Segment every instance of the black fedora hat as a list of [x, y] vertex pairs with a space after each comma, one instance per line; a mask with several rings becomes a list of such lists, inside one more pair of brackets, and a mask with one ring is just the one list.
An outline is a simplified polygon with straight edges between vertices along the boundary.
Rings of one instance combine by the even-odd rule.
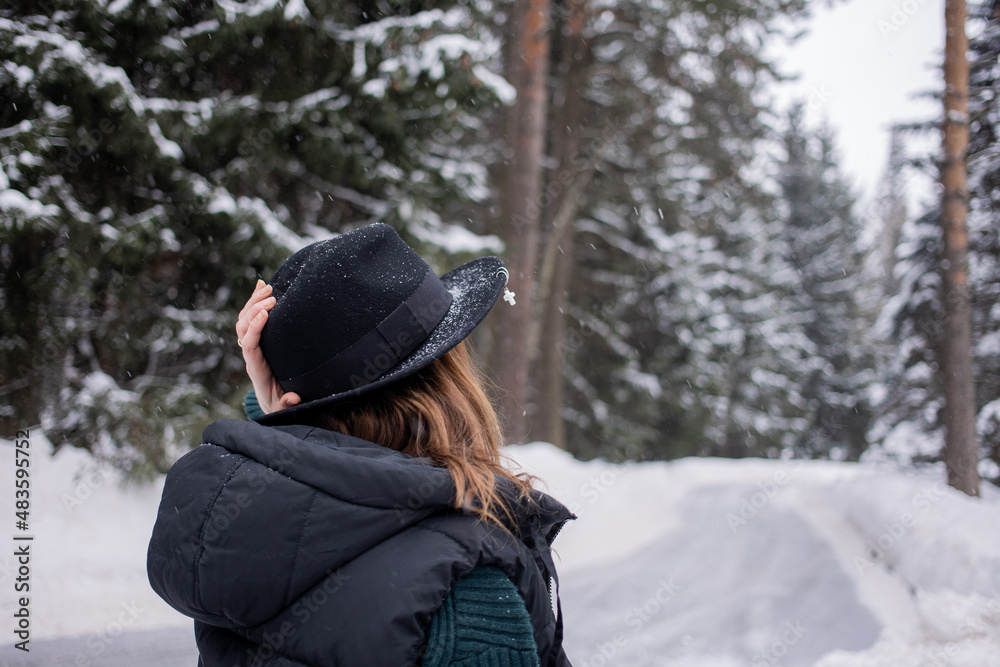
[[426, 367], [466, 338], [492, 308], [506, 284], [507, 272], [499, 257], [480, 257], [439, 277], [388, 224], [376, 223], [330, 239], [310, 244], [293, 255], [279, 268], [270, 282], [276, 302], [262, 331], [259, 346], [283, 390], [300, 394], [301, 404], [256, 418], [265, 425], [292, 424], [318, 409], [389, 385]]

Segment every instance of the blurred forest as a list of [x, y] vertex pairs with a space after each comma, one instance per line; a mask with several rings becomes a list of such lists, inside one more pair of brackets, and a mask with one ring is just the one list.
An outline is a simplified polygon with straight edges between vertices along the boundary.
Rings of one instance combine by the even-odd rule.
[[[4, 435], [39, 422], [52, 442], [82, 447], [137, 473], [165, 470], [216, 417], [239, 417], [247, 384], [232, 325], [257, 276], [268, 279], [285, 257], [308, 242], [378, 220], [392, 224], [443, 272], [481, 253], [507, 259], [525, 326], [522, 338], [505, 339], [511, 314], [498, 307], [474, 340], [482, 357], [506, 385], [513, 344], [523, 359], [526, 389], [505, 405], [517, 440], [546, 439], [584, 458], [667, 459], [691, 455], [940, 461], [942, 395], [937, 369], [941, 325], [939, 209], [908, 211], [904, 173], [920, 169], [937, 178], [936, 156], [908, 154], [907, 136], [940, 131], [941, 119], [896, 130], [878, 202], [861, 210], [839, 169], [832, 132], [806, 124], [802, 107], [776, 109], [771, 94], [780, 76], [763, 47], [795, 32], [810, 8], [807, 0], [553, 0], [549, 3], [502, 0], [7, 0], [0, 12], [0, 404]], [[993, 1], [971, 7], [970, 253], [980, 474], [1000, 483], [1000, 160], [998, 156], [1000, 19]], [[523, 40], [535, 11], [548, 25], [544, 46], [526, 55]], [[519, 116], [517, 100], [534, 94], [536, 118]], [[537, 167], [536, 190], [524, 193], [525, 165]], [[517, 139], [531, 133], [541, 153], [533, 157]]]

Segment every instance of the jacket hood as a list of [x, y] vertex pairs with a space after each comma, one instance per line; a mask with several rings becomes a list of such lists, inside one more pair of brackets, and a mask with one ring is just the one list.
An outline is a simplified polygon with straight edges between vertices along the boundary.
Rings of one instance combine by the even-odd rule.
[[[224, 627], [254, 627], [275, 616], [308, 590], [365, 551], [434, 514], [454, 511], [455, 490], [448, 470], [358, 438], [308, 426], [267, 427], [253, 422], [219, 421], [204, 431], [204, 444], [181, 457], [168, 473], [148, 554], [147, 567], [152, 588], [177, 610], [200, 621]], [[513, 484], [500, 479], [500, 489], [516, 517], [516, 526], [509, 526], [529, 548], [552, 538], [563, 522], [574, 517], [565, 507], [547, 495], [535, 491], [530, 499], [519, 497]], [[234, 587], [255, 592], [251, 595], [231, 595]]]

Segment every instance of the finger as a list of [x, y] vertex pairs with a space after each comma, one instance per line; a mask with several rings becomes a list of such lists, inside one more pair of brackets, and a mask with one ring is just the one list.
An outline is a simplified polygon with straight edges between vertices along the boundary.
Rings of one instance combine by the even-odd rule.
[[274, 397], [275, 381], [261, 349], [259, 345], [260, 330], [267, 318], [267, 310], [261, 310], [257, 318], [251, 321], [242, 345], [242, 352], [246, 367], [246, 371], [254, 387], [261, 408], [267, 413], [271, 411], [270, 405]]
[[252, 310], [263, 300], [271, 296], [272, 290], [271, 286], [265, 284], [256, 289], [243, 307], [238, 315], [237, 322], [244, 321], [253, 316]]
[[292, 407], [301, 403], [301, 399], [297, 393], [291, 392], [283, 394], [276, 402], [274, 407], [275, 411]]
[[245, 340], [247, 333], [262, 311], [267, 311], [274, 307], [276, 301], [274, 297], [268, 296], [267, 297], [248, 306], [237, 322], [236, 329], [238, 340], [241, 341], [241, 346], [245, 346]]
[[250, 308], [257, 303], [271, 294], [272, 290], [272, 287], [261, 280], [258, 280], [253, 292], [248, 300], [237, 317], [241, 318], [245, 316]]
[[247, 355], [258, 349], [261, 331], [266, 323], [268, 315], [268, 310], [274, 306], [275, 300], [271, 297], [257, 305], [251, 310], [252, 316], [247, 318], [245, 324], [245, 328], [240, 339], [244, 355], [248, 362], [252, 360]]

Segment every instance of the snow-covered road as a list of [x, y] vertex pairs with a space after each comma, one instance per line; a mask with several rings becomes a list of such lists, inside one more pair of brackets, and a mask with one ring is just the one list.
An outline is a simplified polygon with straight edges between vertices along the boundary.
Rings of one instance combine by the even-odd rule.
[[563, 595], [574, 663], [578, 667], [597, 667], [613, 656], [620, 665], [701, 664], [709, 657], [719, 664], [780, 664], [795, 667], [810, 665], [833, 649], [864, 649], [876, 642], [881, 624], [862, 603], [831, 549], [803, 519], [790, 510], [774, 508], [753, 518], [753, 522], [733, 532], [725, 517], [759, 489], [750, 485], [702, 488], [684, 497], [679, 510], [686, 519], [684, 527], [655, 540], [609, 571], [604, 567], [589, 568], [564, 579]]
[[30, 653], [25, 653], [8, 646], [0, 647], [0, 664], [4, 667], [197, 667], [198, 655], [191, 628], [172, 628], [124, 632], [111, 643], [95, 642], [92, 638], [82, 637], [42, 640], [33, 644]]
[[905, 474], [850, 463], [699, 459], [615, 466], [601, 461], [582, 463], [546, 445], [532, 445], [513, 450], [525, 469], [549, 481], [550, 491], [572, 507], [580, 517], [563, 531], [555, 544], [562, 557], [562, 597], [566, 620], [566, 646], [575, 667], [629, 666], [786, 667], [922, 667], [926, 664], [956, 667], [1000, 667], [1000, 493], [986, 485], [983, 500], [970, 499], [942, 484], [940, 470]]

